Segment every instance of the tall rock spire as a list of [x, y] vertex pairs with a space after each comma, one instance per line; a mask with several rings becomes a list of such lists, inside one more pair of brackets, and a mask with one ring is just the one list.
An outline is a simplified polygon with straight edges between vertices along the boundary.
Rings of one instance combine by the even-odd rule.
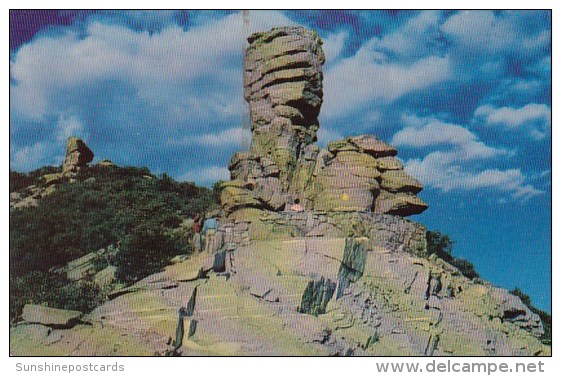
[[249, 43], [245, 56], [244, 83], [244, 96], [249, 104], [252, 130], [252, 141], [250, 151], [257, 156], [270, 158], [279, 168], [282, 187], [287, 190], [297, 162], [304, 147], [316, 141], [317, 131], [319, 127], [318, 118], [323, 96], [322, 85], [322, 65], [326, 59], [321, 47], [322, 42], [316, 32], [299, 27], [281, 27], [265, 32], [252, 34], [248, 39]]
[[318, 117], [323, 99], [322, 66], [325, 61], [321, 40], [316, 32], [299, 27], [279, 27], [266, 32], [253, 33], [248, 39], [249, 45], [245, 51], [244, 68], [244, 97], [249, 105], [252, 137], [250, 150], [236, 153], [232, 158], [229, 167], [232, 180], [223, 184], [221, 199], [224, 209], [229, 213], [248, 207], [273, 211], [279, 211], [298, 199], [306, 210], [316, 210], [332, 212], [374, 212], [405, 216], [421, 213], [428, 206], [415, 195], [422, 189], [421, 184], [405, 172], [402, 163], [396, 158], [397, 150], [371, 135], [350, 137], [344, 140], [331, 142], [327, 149], [320, 149], [316, 143], [319, 126]]
[[75, 137], [70, 137], [67, 139], [66, 150], [66, 154], [65, 159], [62, 166], [62, 171], [64, 175], [68, 176], [77, 174], [85, 168], [87, 167], [88, 163], [93, 160], [94, 155], [90, 148], [85, 144], [83, 140]]

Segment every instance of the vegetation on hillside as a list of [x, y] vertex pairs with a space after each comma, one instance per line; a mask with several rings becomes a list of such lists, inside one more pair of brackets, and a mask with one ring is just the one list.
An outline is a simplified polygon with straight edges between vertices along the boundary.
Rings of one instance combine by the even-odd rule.
[[[115, 260], [119, 281], [126, 283], [131, 283], [161, 269], [173, 255], [191, 253], [187, 232], [178, 237], [177, 228], [184, 219], [216, 207], [213, 191], [187, 182], [177, 182], [165, 174], [158, 177], [145, 168], [106, 166], [91, 166], [76, 183], [64, 183], [57, 186], [55, 192], [38, 201], [38, 206], [15, 210], [10, 213], [10, 296], [11, 315], [13, 318], [25, 303], [32, 302], [59, 308], [88, 310], [95, 306], [97, 299], [95, 289], [84, 285], [71, 284], [52, 270], [63, 265], [74, 259], [112, 244], [120, 244], [120, 251]], [[57, 168], [44, 168], [27, 174], [10, 171], [10, 190], [24, 192], [29, 185], [42, 185], [39, 177], [45, 173], [58, 172]]]
[[479, 278], [479, 275], [474, 266], [470, 261], [464, 259], [453, 257], [452, 252], [454, 243], [448, 235], [440, 233], [439, 231], [426, 231], [427, 243], [427, 251], [429, 255], [435, 254], [435, 255], [454, 266], [466, 277], [472, 279]]
[[39, 179], [42, 175], [61, 172], [61, 167], [53, 166], [45, 166], [31, 172], [27, 173], [22, 173], [15, 171], [10, 170], [9, 183], [9, 192], [17, 192], [29, 186], [34, 185], [40, 184]]

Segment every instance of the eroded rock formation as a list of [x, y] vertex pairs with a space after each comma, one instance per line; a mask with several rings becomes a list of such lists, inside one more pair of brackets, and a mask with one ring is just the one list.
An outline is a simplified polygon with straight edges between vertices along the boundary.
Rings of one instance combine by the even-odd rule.
[[88, 163], [92, 161], [94, 154], [81, 139], [74, 137], [67, 138], [65, 159], [62, 165], [61, 171], [41, 175], [38, 179], [36, 184], [30, 185], [24, 190], [10, 193], [10, 210], [16, 210], [30, 207], [34, 207], [38, 205], [39, 200], [56, 192], [60, 184], [67, 182], [74, 183], [81, 173], [88, 167]]
[[337, 212], [374, 212], [405, 216], [422, 213], [428, 206], [416, 195], [423, 188], [418, 181], [406, 173], [400, 160], [396, 158], [397, 150], [372, 135], [357, 136], [330, 143], [327, 149], [320, 149], [316, 144], [319, 125], [318, 118], [323, 98], [322, 81], [323, 77], [322, 68], [325, 58], [321, 47], [322, 43], [316, 32], [299, 27], [283, 27], [251, 35], [245, 56], [244, 96], [250, 107], [252, 138], [250, 151], [235, 153], [230, 162], [231, 181], [224, 183], [221, 198], [224, 209], [231, 214], [240, 209], [253, 208], [271, 211], [281, 211], [298, 199], [306, 210]]
[[321, 46], [322, 42], [316, 32], [300, 28], [286, 28], [274, 28], [268, 32], [252, 34], [248, 39], [249, 43], [245, 56], [244, 95], [249, 104], [252, 127], [252, 137], [251, 152], [258, 157], [269, 157], [278, 168], [283, 189], [287, 189], [296, 165], [304, 148], [317, 140], [318, 118], [323, 95], [322, 86], [322, 65], [325, 59]]
[[83, 140], [75, 137], [71, 137], [67, 139], [66, 152], [66, 156], [62, 168], [63, 175], [69, 176], [78, 174], [86, 168], [89, 162], [93, 161], [94, 154], [84, 142]]

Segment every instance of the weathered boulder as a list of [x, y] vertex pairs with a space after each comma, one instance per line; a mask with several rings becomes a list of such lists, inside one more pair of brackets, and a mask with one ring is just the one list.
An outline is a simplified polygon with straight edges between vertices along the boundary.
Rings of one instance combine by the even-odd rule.
[[368, 154], [376, 158], [379, 158], [397, 155], [397, 150], [393, 147], [385, 143], [372, 135], [361, 135], [359, 136], [349, 137], [343, 140], [333, 141], [328, 144], [328, 150], [335, 154], [346, 151], [351, 151]]
[[[92, 278], [103, 269], [109, 266], [110, 261], [114, 258], [118, 251], [117, 247], [113, 245], [109, 245], [107, 248], [103, 248], [97, 251], [91, 252], [79, 258], [68, 262], [66, 266], [60, 269], [59, 271], [64, 272], [69, 280], [74, 282], [86, 279]], [[105, 277], [100, 276], [99, 279], [104, 279]]]
[[497, 288], [490, 291], [490, 295], [491, 299], [497, 302], [498, 316], [503, 322], [510, 322], [537, 337], [541, 337], [544, 333], [543, 326], [538, 315], [530, 310], [527, 306], [524, 305], [519, 297], [511, 294], [505, 289]]
[[251, 206], [257, 207], [261, 206], [273, 210], [278, 210], [282, 208], [286, 201], [282, 183], [279, 179], [279, 168], [272, 160], [266, 157], [261, 157], [249, 152], [239, 152], [234, 154], [229, 165], [232, 181], [228, 183], [223, 184], [221, 198], [223, 207], [229, 212], [233, 211], [235, 208]]
[[377, 159], [377, 167], [379, 171], [394, 170], [403, 170], [404, 167], [402, 162], [397, 158], [395, 157], [389, 156], [387, 157], [382, 157]]
[[74, 175], [78, 173], [87, 167], [88, 163], [92, 161], [94, 156], [93, 152], [89, 148], [81, 139], [74, 137], [70, 137], [67, 141], [66, 152], [66, 156], [64, 162], [62, 166], [62, 171], [65, 176]]
[[286, 195], [282, 193], [282, 188], [280, 180], [275, 177], [265, 177], [261, 178], [251, 179], [247, 181], [237, 180], [233, 180], [222, 184], [220, 197], [221, 203], [227, 213], [231, 213], [236, 210], [241, 208], [250, 207], [260, 208], [272, 210], [279, 210], [286, 204]]
[[97, 163], [97, 166], [104, 167], [116, 167], [115, 163], [108, 159], [105, 159]]
[[232, 180], [222, 183], [220, 197], [221, 203], [226, 212], [230, 213], [240, 208], [251, 207], [261, 207], [262, 203], [250, 189], [252, 184], [241, 180]]
[[83, 315], [83, 313], [78, 311], [57, 309], [38, 305], [28, 304], [24, 306], [21, 317], [26, 323], [40, 324], [55, 328], [70, 328], [78, 323]]
[[314, 209], [318, 210], [337, 211], [370, 211], [373, 205], [374, 198], [380, 188], [377, 179], [381, 176], [376, 167], [377, 163], [375, 159], [369, 155], [355, 151], [339, 151], [333, 160], [329, 161], [327, 165], [318, 173], [317, 180], [318, 188], [319, 192], [314, 203]]
[[53, 329], [40, 324], [31, 324], [25, 323], [24, 325], [20, 325], [20, 327], [24, 327], [25, 335], [30, 339], [39, 342], [44, 342], [51, 333]]
[[362, 171], [354, 167], [342, 165], [337, 163], [333, 163], [326, 167], [318, 174], [317, 181], [323, 190], [328, 191], [337, 190], [343, 188], [354, 188], [368, 190], [375, 190], [379, 189], [379, 184], [375, 177], [377, 173], [373, 173], [365, 170], [363, 175], [360, 175]]
[[366, 211], [372, 207], [373, 201], [372, 193], [366, 190], [359, 188], [341, 188], [336, 191], [324, 191], [319, 194], [316, 201], [314, 203], [314, 209], [324, 211], [351, 212], [357, 212]]
[[422, 186], [419, 181], [408, 174], [403, 170], [389, 170], [382, 173], [381, 178], [381, 188], [387, 191], [396, 193], [399, 192], [409, 192], [415, 194], [422, 190]]
[[262, 178], [256, 179], [253, 187], [253, 191], [258, 198], [263, 204], [265, 208], [273, 210], [279, 210], [285, 205], [286, 201], [286, 196], [282, 192], [282, 185], [279, 179], [275, 177], [268, 177], [266, 178]]
[[231, 173], [231, 179], [234, 180], [238, 179], [239, 180], [246, 181], [257, 178], [264, 176], [263, 171], [261, 164], [259, 162], [259, 157], [253, 153], [245, 152], [239, 152], [234, 154], [229, 165], [229, 169]]
[[336, 154], [334, 161], [346, 166], [350, 168], [354, 167], [358, 170], [357, 174], [361, 176], [371, 176], [375, 178], [379, 177], [379, 174], [377, 170], [378, 164], [376, 159], [370, 155], [365, 153], [350, 151], [341, 151]]
[[428, 205], [422, 201], [419, 197], [409, 193], [391, 193], [381, 189], [380, 192], [376, 199], [374, 206], [374, 212], [403, 216], [407, 216], [421, 213], [428, 208]]
[[345, 151], [359, 152], [359, 148], [355, 145], [349, 142], [348, 139], [344, 139], [346, 140], [341, 140], [333, 141], [329, 142], [327, 147], [328, 151], [335, 155], [340, 152]]
[[51, 186], [51, 185], [60, 183], [63, 181], [64, 177], [62, 173], [53, 173], [51, 174], [47, 174], [43, 175], [40, 179], [42, 184], [45, 186]]
[[367, 154], [369, 154], [377, 158], [384, 157], [393, 156], [397, 155], [397, 150], [393, 147], [387, 144], [380, 140], [376, 137], [372, 135], [361, 135], [357, 136], [348, 138], [349, 143], [356, 146], [359, 150]]
[[103, 289], [107, 289], [111, 287], [116, 280], [116, 275], [117, 269], [114, 265], [110, 265], [96, 273], [93, 277], [93, 281], [99, 288]]
[[266, 177], [278, 177], [279, 175], [279, 169], [277, 165], [270, 159], [266, 157], [261, 157], [260, 159], [260, 163], [262, 168], [263, 176]]

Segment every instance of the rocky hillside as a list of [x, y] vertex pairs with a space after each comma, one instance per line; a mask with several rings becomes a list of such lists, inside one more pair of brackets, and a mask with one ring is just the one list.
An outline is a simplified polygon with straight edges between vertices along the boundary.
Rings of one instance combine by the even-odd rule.
[[62, 167], [43, 168], [27, 174], [10, 171], [10, 317], [15, 321], [26, 303], [42, 303], [53, 307], [88, 311], [104, 300], [105, 293], [116, 283], [129, 284], [163, 268], [174, 255], [191, 253], [189, 218], [217, 205], [213, 191], [188, 183], [179, 183], [165, 175], [155, 176], [146, 168], [120, 167], [106, 160], [89, 166], [93, 153], [80, 139], [70, 138], [67, 145], [67, 155]]
[[[318, 117], [323, 98], [322, 67], [325, 59], [317, 33], [301, 28], [285, 27], [251, 35], [245, 57], [244, 93], [250, 108], [252, 139], [250, 150], [235, 153], [229, 164], [231, 179], [217, 186], [216, 192], [154, 176], [144, 169], [120, 168], [107, 161], [88, 167], [94, 155], [80, 139], [69, 139], [63, 168], [26, 175], [13, 174], [11, 201], [10, 281], [12, 316], [10, 350], [13, 355], [410, 355], [532, 355], [548, 355], [552, 352], [543, 335], [550, 332], [550, 317], [532, 308], [528, 298], [518, 290], [515, 295], [480, 279], [470, 262], [452, 257], [449, 239], [407, 218], [429, 208], [418, 196], [422, 190], [420, 182], [406, 172], [395, 148], [372, 135], [353, 136], [329, 143], [325, 150], [317, 146]], [[189, 219], [196, 213], [214, 207], [213, 199], [219, 200], [223, 210], [215, 216], [217, 227], [209, 231], [205, 252], [192, 253]]]
[[[70, 330], [53, 322], [65, 312], [51, 312], [47, 319], [38, 312], [29, 311], [24, 323], [11, 329], [11, 352], [15, 355], [360, 355], [550, 355], [550, 347], [542, 344], [538, 338], [543, 332], [539, 317], [531, 312], [519, 299], [502, 289], [466, 278], [456, 268], [436, 257], [427, 259], [369, 244], [368, 238], [310, 238], [258, 241], [230, 252], [224, 257], [201, 254], [166, 267], [165, 271], [150, 276], [127, 288], [113, 292], [110, 300], [87, 315], [78, 315]], [[342, 287], [341, 280], [347, 280], [347, 287]]]
[[[422, 225], [393, 214], [362, 212], [312, 211], [268, 211], [253, 207], [240, 208], [218, 222], [216, 247], [211, 252], [192, 255], [187, 239], [191, 237], [184, 220], [211, 203], [212, 193], [165, 177], [159, 178], [142, 169], [120, 168], [106, 161], [69, 176], [54, 168], [23, 175], [14, 173], [13, 188], [34, 182], [32, 186], [15, 189], [20, 201], [12, 199], [10, 279], [11, 306], [15, 308], [10, 333], [12, 355], [549, 355], [551, 349], [540, 340], [545, 332], [541, 319], [518, 297], [477, 278], [474, 272], [449, 254], [447, 238], [427, 234]], [[179, 235], [184, 247], [172, 242]], [[31, 196], [33, 204], [21, 206]], [[152, 233], [145, 228], [165, 231]]]

